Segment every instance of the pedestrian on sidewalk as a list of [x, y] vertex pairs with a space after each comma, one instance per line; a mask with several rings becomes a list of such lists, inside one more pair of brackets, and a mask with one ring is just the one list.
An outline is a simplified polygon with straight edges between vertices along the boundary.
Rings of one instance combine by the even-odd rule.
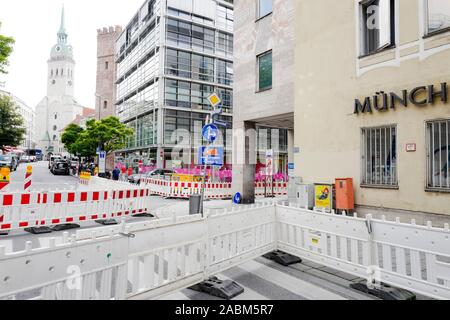
[[112, 174], [113, 178], [114, 181], [118, 181], [120, 176], [120, 172], [121, 173], [119, 169], [117, 168], [119, 167], [115, 167], [115, 169], [114, 169]]

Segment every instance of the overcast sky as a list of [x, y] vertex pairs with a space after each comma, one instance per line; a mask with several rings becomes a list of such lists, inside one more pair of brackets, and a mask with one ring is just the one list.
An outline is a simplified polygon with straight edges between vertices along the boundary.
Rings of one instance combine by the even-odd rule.
[[29, 105], [34, 108], [46, 94], [47, 86], [47, 62], [52, 47], [57, 41], [57, 33], [60, 23], [61, 8], [64, 2], [66, 18], [66, 29], [69, 35], [68, 41], [74, 48], [74, 57], [76, 62], [75, 77], [75, 98], [84, 106], [95, 108], [96, 46], [97, 28], [118, 25], [125, 26], [144, 2], [144, 0], [50, 0], [1, 0], [0, 19], [2, 23], [0, 34], [14, 37], [16, 41], [13, 54], [10, 58], [9, 74], [6, 76], [0, 75], [0, 82], [6, 81], [6, 90], [10, 91]]

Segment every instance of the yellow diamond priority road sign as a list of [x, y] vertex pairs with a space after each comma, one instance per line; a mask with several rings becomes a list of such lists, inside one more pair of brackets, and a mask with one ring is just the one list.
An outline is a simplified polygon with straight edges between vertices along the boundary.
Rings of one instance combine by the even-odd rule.
[[218, 95], [215, 93], [214, 93], [208, 97], [208, 100], [213, 107], [216, 107], [217, 106], [222, 102]]

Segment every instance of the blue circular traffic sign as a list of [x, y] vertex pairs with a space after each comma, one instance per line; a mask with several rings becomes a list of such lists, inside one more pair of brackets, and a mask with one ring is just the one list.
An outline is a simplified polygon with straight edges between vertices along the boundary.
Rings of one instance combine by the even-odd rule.
[[203, 138], [209, 142], [213, 142], [217, 140], [218, 134], [219, 131], [217, 126], [213, 124], [209, 124], [205, 126], [204, 126], [202, 130], [202, 134]]
[[233, 199], [233, 203], [238, 204], [240, 204], [242, 200], [242, 197], [240, 193], [238, 193], [240, 192], [236, 193]]

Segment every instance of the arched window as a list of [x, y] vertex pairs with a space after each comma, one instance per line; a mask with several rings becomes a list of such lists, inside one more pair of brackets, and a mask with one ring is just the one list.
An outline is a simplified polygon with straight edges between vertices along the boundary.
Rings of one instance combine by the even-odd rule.
[[56, 135], [53, 135], [53, 141], [56, 141], [57, 137]]
[[59, 70], [60, 69], [56, 69], [56, 76], [58, 76]]
[[65, 75], [64, 74], [64, 70], [62, 68], [61, 70], [61, 76]]
[[57, 126], [55, 124], [53, 127], [54, 132], [55, 131], [57, 130]]
[[106, 101], [104, 101], [104, 106], [103, 104], [104, 109], [107, 109], [108, 105], [108, 102]]
[[52, 68], [51, 71], [51, 75], [53, 78], [54, 73]]

